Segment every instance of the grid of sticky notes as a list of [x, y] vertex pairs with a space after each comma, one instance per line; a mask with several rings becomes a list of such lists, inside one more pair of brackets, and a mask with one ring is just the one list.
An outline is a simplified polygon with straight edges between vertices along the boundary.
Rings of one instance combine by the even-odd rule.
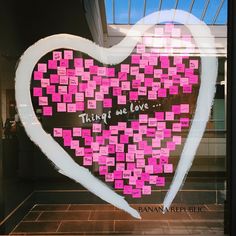
[[[139, 43], [136, 48], [136, 52], [131, 55], [128, 62], [120, 64], [118, 71], [113, 67], [98, 66], [93, 58], [74, 57], [74, 51], [70, 50], [54, 51], [51, 58], [45, 63], [38, 63], [33, 73], [33, 78], [37, 84], [33, 89], [33, 96], [38, 99], [38, 105], [42, 108], [44, 116], [52, 116], [54, 112], [67, 112], [74, 113], [89, 110], [96, 110], [99, 103], [105, 108], [111, 108], [115, 105], [124, 105], [131, 101], [135, 101], [146, 98], [153, 101], [180, 94], [192, 94], [193, 86], [198, 84], [198, 76], [196, 72], [199, 66], [199, 61], [195, 59], [189, 59], [189, 56], [176, 56], [172, 57], [151, 52], [146, 52], [145, 45]], [[52, 104], [56, 104], [55, 108]]]
[[[73, 50], [61, 50], [53, 51], [49, 60], [38, 63], [33, 73], [33, 88], [32, 95], [37, 98], [38, 104], [43, 109], [43, 116], [49, 117], [56, 113], [83, 113], [89, 110], [95, 113], [99, 103], [106, 111], [116, 106], [125, 106], [131, 102], [142, 100], [155, 102], [183, 94], [187, 95], [192, 93], [193, 87], [198, 85], [199, 81], [198, 76], [199, 60], [191, 58], [187, 55], [171, 56], [161, 54], [154, 50], [149, 50], [145, 44], [138, 44], [135, 50], [125, 62], [116, 67], [99, 65], [94, 59], [83, 56], [77, 57]], [[139, 114], [138, 119], [122, 121], [107, 125], [101, 122], [80, 127], [62, 128], [58, 127], [53, 129], [53, 137], [62, 140], [64, 147], [72, 149], [76, 157], [80, 159], [84, 166], [92, 166], [96, 163], [99, 167], [99, 173], [106, 182], [113, 183], [114, 188], [134, 198], [139, 198], [143, 195], [150, 195], [153, 188], [165, 186], [165, 175], [173, 172], [173, 165], [170, 160], [170, 155], [182, 141], [181, 134], [183, 130], [189, 128], [190, 122], [189, 116], [190, 108], [188, 103], [172, 104], [165, 112], [156, 106], [156, 111], [151, 114], [147, 111]], [[172, 31], [176, 32], [173, 27], [167, 26], [164, 33], [170, 37], [175, 36]], [[165, 36], [162, 40], [169, 39]]]
[[176, 147], [182, 143], [181, 131], [189, 127], [190, 119], [185, 117], [189, 112], [189, 104], [182, 104], [178, 105], [172, 105], [171, 110], [164, 112], [155, 112], [153, 118], [146, 114], [139, 114], [139, 119], [128, 122], [119, 122], [115, 125], [110, 125], [108, 129], [100, 123], [94, 123], [91, 128], [75, 127], [71, 129], [54, 128], [53, 133], [54, 137], [62, 139], [64, 146], [74, 150], [75, 156], [80, 159], [84, 166], [92, 166], [95, 162], [99, 167], [99, 174], [104, 177], [104, 180], [109, 183], [113, 183], [115, 189], [123, 191], [123, 194], [129, 195], [134, 198], [139, 198], [143, 195], [150, 195], [153, 187], [165, 187], [165, 178], [163, 175], [168, 174], [173, 172], [173, 165], [170, 160], [170, 153], [176, 149]]

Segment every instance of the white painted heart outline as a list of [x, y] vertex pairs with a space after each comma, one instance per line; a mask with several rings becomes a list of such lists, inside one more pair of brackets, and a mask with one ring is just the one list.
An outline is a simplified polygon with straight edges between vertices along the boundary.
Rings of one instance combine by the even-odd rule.
[[[201, 67], [201, 82], [195, 113], [189, 133], [187, 138], [172, 182], [169, 190], [164, 200], [164, 209], [169, 207], [181, 187], [194, 159], [195, 154], [204, 132], [209, 116], [215, 93], [215, 84], [217, 76], [218, 61], [215, 56], [216, 54], [214, 38], [206, 24], [187, 12], [180, 10], [166, 10], [153, 13], [145, 17], [136, 23], [130, 30], [122, 41], [111, 48], [102, 48], [90, 41], [76, 36], [65, 34], [52, 35], [39, 41], [27, 49], [21, 57], [16, 73], [15, 81], [16, 99], [17, 107], [20, 118], [30, 139], [39, 146], [44, 153], [53, 163], [59, 171], [61, 173], [80, 183], [86, 188], [102, 199], [127, 212], [137, 218], [141, 218], [138, 212], [130, 206], [124, 199], [124, 197], [119, 195], [98, 179], [91, 174], [89, 170], [76, 164], [74, 161], [54, 139], [51, 135], [46, 133], [43, 129], [35, 114], [31, 99], [30, 88], [31, 76], [35, 65], [39, 59], [49, 52], [57, 49], [64, 48], [71, 49], [83, 52], [103, 63], [108, 64], [117, 64], [123, 61], [126, 57], [130, 55], [143, 33], [156, 24], [163, 22], [167, 22], [175, 16], [175, 21], [184, 24], [187, 20], [195, 25], [186, 25], [190, 31], [200, 52], [202, 66]], [[213, 54], [211, 58], [204, 58], [203, 55], [210, 49]]]

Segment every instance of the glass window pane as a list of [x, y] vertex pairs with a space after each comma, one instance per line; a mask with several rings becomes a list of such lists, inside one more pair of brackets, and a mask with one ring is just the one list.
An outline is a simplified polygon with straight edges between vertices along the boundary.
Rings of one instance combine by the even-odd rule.
[[216, 24], [226, 24], [227, 22], [227, 1], [225, 0], [220, 12], [215, 23]]
[[146, 0], [146, 10], [145, 14], [146, 13], [145, 15], [148, 15], [158, 10], [159, 4], [160, 1], [158, 0]]
[[162, 1], [161, 10], [169, 10], [174, 8], [176, 3], [176, 0], [169, 0], [167, 1]]
[[188, 11], [189, 11], [190, 5], [190, 3], [193, 1], [191, 0], [179, 0], [178, 4], [177, 9]]
[[144, 0], [131, 0], [131, 5], [130, 22], [131, 24], [135, 24], [138, 21], [143, 17], [144, 5]]
[[128, 22], [128, 1], [126, 0], [116, 0], [114, 1], [115, 5], [115, 23], [118, 24], [127, 24]]
[[193, 6], [192, 11], [191, 13], [198, 18], [201, 19], [202, 14], [205, 6], [206, 2], [205, 0], [195, 0]]
[[206, 24], [212, 24], [216, 13], [220, 3], [221, 3], [221, 0], [211, 0], [209, 3], [204, 19], [203, 19]]
[[105, 0], [105, 4], [106, 16], [107, 22], [108, 24], [112, 24], [113, 22], [113, 15], [112, 4], [112, 0]]

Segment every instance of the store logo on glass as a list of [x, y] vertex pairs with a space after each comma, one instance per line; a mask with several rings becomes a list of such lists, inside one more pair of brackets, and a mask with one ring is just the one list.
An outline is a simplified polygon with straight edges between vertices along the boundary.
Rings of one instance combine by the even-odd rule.
[[[170, 189], [165, 199], [164, 207], [169, 207], [180, 187], [191, 165], [197, 148], [202, 136], [208, 119], [215, 90], [215, 83], [217, 67], [217, 62], [215, 58], [214, 41], [206, 25], [192, 16], [193, 20], [197, 21], [198, 26], [185, 27], [178, 25], [168, 24], [162, 25], [142, 24], [154, 19], [157, 13], [153, 13], [140, 21], [128, 32], [126, 37], [118, 44], [109, 49], [100, 47], [87, 40], [71, 35], [55, 35], [41, 40], [27, 50], [21, 59], [16, 74], [16, 95], [19, 114], [29, 136], [42, 150], [55, 165], [61, 173], [77, 181], [104, 200], [130, 213], [135, 217], [139, 217], [139, 213], [128, 205], [126, 201], [118, 194], [125, 195], [127, 199], [148, 197], [156, 190]], [[207, 60], [203, 56], [205, 52], [201, 40], [195, 37], [200, 33], [210, 37], [203, 44], [209, 44], [214, 56]], [[162, 11], [159, 18], [160, 22], [166, 22], [174, 11]], [[176, 20], [183, 24], [186, 13], [182, 11], [176, 11]], [[172, 178], [175, 171], [175, 177], [170, 188], [167, 178]], [[210, 73], [206, 68], [211, 68]]]

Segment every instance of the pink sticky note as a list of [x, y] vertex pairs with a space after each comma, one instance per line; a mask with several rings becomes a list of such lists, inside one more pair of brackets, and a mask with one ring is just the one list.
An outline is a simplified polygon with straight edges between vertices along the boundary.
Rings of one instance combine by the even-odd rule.
[[93, 98], [94, 96], [94, 90], [92, 89], [87, 88], [85, 91], [85, 97], [89, 98]]
[[152, 87], [153, 85], [153, 78], [145, 78], [145, 87]]
[[181, 136], [173, 136], [173, 142], [178, 145], [182, 144], [181, 143]]
[[41, 106], [47, 106], [48, 104], [48, 97], [39, 97], [38, 99], [40, 107]]
[[39, 72], [43, 72], [43, 73], [47, 72], [47, 64], [43, 63], [38, 63], [38, 70]]
[[138, 92], [130, 91], [129, 93], [129, 97], [130, 101], [133, 101], [138, 100]]
[[71, 143], [71, 149], [75, 149], [79, 147], [79, 140], [72, 140]]
[[125, 154], [121, 152], [117, 152], [116, 155], [116, 161], [118, 161], [119, 163], [119, 161], [123, 162], [125, 159]]
[[173, 164], [164, 164], [164, 173], [173, 173]]
[[53, 84], [59, 83], [59, 76], [56, 74], [50, 74], [50, 83], [55, 83]]
[[124, 188], [123, 193], [128, 195], [132, 194], [133, 190], [132, 186], [126, 185], [124, 185]]
[[112, 157], [107, 157], [106, 160], [106, 166], [115, 166], [115, 159]]
[[57, 67], [57, 74], [61, 76], [65, 76], [66, 74], [66, 67]]
[[173, 123], [172, 128], [173, 132], [181, 132], [181, 127], [182, 127], [180, 123]]
[[64, 59], [73, 59], [73, 51], [71, 50], [65, 50], [64, 53]]
[[116, 152], [124, 152], [124, 144], [117, 144], [116, 147]]
[[[104, 86], [109, 87], [110, 85], [110, 79], [106, 78], [103, 78], [102, 81], [102, 86], [103, 86], [106, 87]], [[93, 88], [92, 86], [92, 89], [96, 89], [96, 84]], [[93, 82], [94, 82], [94, 81], [93, 80]], [[88, 81], [88, 83], [89, 83], [89, 82]]]
[[140, 73], [136, 75], [136, 80], [140, 81], [141, 82], [145, 81], [144, 80], [144, 73]]
[[198, 84], [198, 75], [192, 75], [190, 76], [189, 77], [189, 84]]
[[43, 115], [46, 116], [52, 116], [52, 107], [46, 106], [44, 106], [43, 109]]
[[130, 68], [129, 64], [121, 64], [121, 70], [119, 71], [129, 73], [130, 69]]
[[98, 67], [97, 72], [98, 75], [101, 76], [106, 76], [107, 72], [106, 70], [108, 69], [105, 67]]
[[53, 93], [52, 96], [52, 102], [61, 102], [61, 95], [57, 93]]
[[118, 104], [126, 104], [126, 96], [124, 96], [120, 95], [119, 97], [118, 95]]
[[115, 68], [107, 68], [106, 73], [107, 71], [107, 76], [110, 77], [116, 76], [115, 75]]
[[139, 87], [138, 90], [138, 95], [143, 96], [145, 96], [147, 93], [147, 88], [145, 87]]
[[171, 35], [173, 37], [180, 37], [181, 35], [181, 29], [179, 28], [172, 28]]
[[61, 59], [59, 62], [60, 67], [67, 68], [68, 68], [69, 64], [69, 61], [66, 59]]
[[154, 69], [154, 78], [160, 78], [163, 73], [162, 69]]
[[125, 144], [129, 143], [129, 136], [127, 135], [122, 135], [121, 133], [120, 138], [120, 143], [124, 144], [127, 143]]
[[174, 113], [172, 112], [165, 112], [165, 120], [169, 121], [174, 120]]
[[175, 142], [173, 142], [169, 141], [168, 143], [167, 141], [167, 148], [172, 151], [176, 149], [176, 145]]
[[114, 174], [112, 173], [107, 173], [105, 176], [105, 181], [108, 182], [113, 182], [114, 180]]
[[189, 68], [192, 69], [198, 69], [198, 60], [190, 60], [189, 63]]
[[66, 147], [70, 147], [71, 145], [71, 137], [63, 137], [64, 145]]
[[131, 56], [131, 63], [134, 64], [139, 64], [140, 59], [140, 55], [134, 54]]
[[189, 104], [180, 104], [180, 112], [183, 113], [189, 113]]
[[161, 98], [167, 97], [167, 92], [165, 88], [163, 89], [159, 89], [158, 92], [158, 97], [163, 97]]
[[152, 140], [152, 146], [155, 147], [160, 147], [161, 145], [161, 139], [157, 138], [153, 139]]
[[97, 74], [98, 66], [90, 66], [89, 69], [90, 74], [92, 75], [96, 75]]
[[180, 114], [180, 105], [172, 105], [172, 112], [175, 114]]
[[72, 104], [67, 104], [67, 112], [76, 112], [76, 104], [74, 104], [70, 103]]
[[189, 127], [189, 118], [180, 118], [181, 127]]
[[77, 87], [78, 83], [78, 78], [75, 76], [70, 76], [69, 79], [69, 85], [76, 85]]
[[188, 94], [192, 93], [192, 85], [183, 85], [183, 93], [188, 93]]
[[142, 189], [142, 194], [145, 195], [150, 195], [151, 193], [151, 186], [143, 186]]
[[147, 123], [148, 121], [148, 116], [145, 114], [140, 114], [139, 117], [139, 122], [142, 123]]
[[115, 189], [123, 189], [124, 183], [124, 181], [122, 180], [115, 180]]
[[90, 156], [84, 156], [83, 160], [83, 164], [84, 166], [88, 166], [92, 165], [92, 157]]
[[133, 189], [132, 193], [132, 197], [135, 198], [141, 198], [141, 189]]
[[82, 93], [76, 93], [75, 96], [75, 101], [84, 101], [84, 93], [80, 92]]
[[145, 172], [151, 174], [153, 174], [153, 165], [146, 165], [145, 168]]
[[100, 166], [99, 169], [99, 174], [102, 175], [106, 175], [108, 172], [108, 167], [106, 166]]
[[162, 36], [164, 33], [164, 29], [160, 27], [156, 27], [158, 28], [155, 28], [155, 36]]
[[160, 121], [164, 120], [164, 112], [155, 112], [155, 118], [158, 120], [156, 121]]
[[70, 85], [69, 84], [68, 89], [69, 94], [76, 94], [77, 92], [78, 86], [74, 85]]
[[73, 128], [73, 136], [78, 137], [82, 136], [81, 135], [81, 128]]
[[121, 82], [121, 89], [123, 90], [127, 90], [125, 91], [130, 90], [130, 82], [128, 81], [125, 81]]
[[165, 186], [165, 178], [163, 177], [157, 177], [156, 184], [156, 185], [162, 187], [160, 186]]
[[79, 148], [77, 147], [75, 151], [75, 155], [78, 156], [84, 156], [84, 148], [80, 148], [79, 146]]
[[108, 98], [105, 98], [103, 101], [103, 106], [106, 108], [111, 108], [112, 106], [112, 99]]
[[63, 102], [66, 103], [71, 103], [72, 101], [72, 94], [63, 94]]
[[49, 94], [54, 94], [55, 92], [55, 86], [54, 85], [50, 85], [46, 87], [46, 93]]
[[148, 91], [148, 100], [156, 100], [157, 98], [157, 92], [155, 91]]
[[145, 53], [145, 45], [141, 44], [139, 44], [136, 46], [137, 52], [138, 53]]
[[114, 173], [114, 179], [122, 179], [122, 175], [123, 171], [119, 170], [115, 170]]
[[147, 59], [149, 60], [149, 65], [153, 65], [151, 66], [156, 65], [158, 64], [158, 63], [157, 59], [158, 60], [157, 56], [151, 56]]
[[53, 131], [53, 136], [56, 137], [62, 137], [62, 128], [54, 128]]
[[93, 132], [99, 132], [100, 134], [101, 131], [101, 127], [102, 129], [101, 124], [98, 124], [94, 123], [93, 126]]
[[66, 112], [66, 103], [57, 103], [57, 111], [60, 112]]
[[58, 51], [54, 51], [53, 54], [53, 60], [58, 60], [62, 59], [62, 52]]
[[66, 71], [66, 75], [72, 77], [70, 76], [75, 76], [75, 70], [73, 69], [67, 69]]
[[148, 121], [148, 126], [151, 127], [156, 127], [157, 125], [157, 119], [155, 118], [149, 118]]
[[34, 80], [41, 80], [43, 77], [43, 72], [38, 71], [34, 71]]
[[33, 96], [40, 97], [42, 96], [42, 88], [33, 88]]
[[126, 153], [126, 162], [134, 162], [134, 155], [135, 157], [134, 153]]
[[173, 95], [177, 95], [179, 93], [178, 88], [178, 86], [170, 86], [169, 89], [169, 94]]
[[41, 87], [46, 87], [50, 85], [50, 80], [48, 79], [43, 79], [42, 77], [41, 82]]
[[82, 68], [83, 66], [83, 59], [81, 58], [75, 58], [74, 61], [74, 67]]
[[94, 60], [92, 59], [85, 59], [84, 62], [85, 68], [89, 68], [89, 67], [94, 65]]
[[145, 74], [153, 74], [153, 66], [149, 65], [150, 66], [145, 66], [144, 70]]
[[127, 80], [127, 73], [125, 72], [118, 72], [118, 77], [120, 81], [122, 81]]
[[57, 60], [48, 60], [48, 69], [57, 69]]
[[81, 76], [82, 81], [89, 81], [90, 77], [90, 73], [88, 72], [83, 72]]
[[96, 100], [88, 100], [87, 103], [87, 108], [90, 109], [96, 109]]

